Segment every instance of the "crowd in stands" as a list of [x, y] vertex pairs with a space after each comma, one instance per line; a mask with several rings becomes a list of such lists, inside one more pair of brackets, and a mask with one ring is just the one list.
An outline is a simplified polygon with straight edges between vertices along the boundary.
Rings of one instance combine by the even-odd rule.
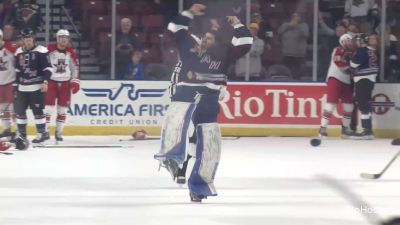
[[[250, 80], [263, 81], [276, 79], [293, 80], [311, 80], [313, 53], [313, 21], [314, 17], [312, 13], [314, 1], [310, 0], [251, 0], [251, 20], [248, 25], [254, 37], [254, 43], [250, 53], [231, 66], [229, 77], [233, 80], [245, 80], [246, 68], [250, 68]], [[167, 23], [178, 13], [178, 0], [117, 0], [116, 63], [116, 79], [135, 79], [168, 80], [179, 57], [173, 40], [166, 30]], [[320, 7], [318, 17], [319, 26], [318, 37], [318, 80], [324, 81], [330, 60], [332, 49], [337, 46], [339, 37], [345, 33], [381, 33], [381, 1], [373, 0], [320, 0]], [[65, 5], [71, 9], [75, 20], [81, 21], [84, 36], [97, 51], [99, 63], [103, 65], [103, 73], [109, 73], [111, 36], [111, 0], [65, 0]], [[5, 40], [17, 41], [18, 30], [29, 27], [41, 33], [44, 24], [40, 9], [35, 0], [0, 0], [0, 24], [3, 30]], [[400, 82], [399, 42], [400, 28], [399, 18], [400, 0], [388, 0], [387, 15], [385, 31], [386, 40], [384, 40], [386, 53], [385, 80]], [[220, 24], [221, 33], [228, 39], [232, 33], [224, 27], [221, 19], [224, 15], [235, 14], [244, 22], [246, 18], [246, 0], [203, 0], [208, 6], [207, 17], [199, 21], [194, 20], [193, 33], [199, 35], [213, 25]], [[185, 5], [189, 5], [193, 2], [184, 0]]]
[[25, 28], [30, 28], [36, 32], [43, 32], [44, 22], [42, 16], [41, 9], [35, 0], [0, 0], [0, 26], [3, 31], [3, 37], [4, 41], [13, 42], [17, 45], [21, 45], [18, 36], [19, 31]]

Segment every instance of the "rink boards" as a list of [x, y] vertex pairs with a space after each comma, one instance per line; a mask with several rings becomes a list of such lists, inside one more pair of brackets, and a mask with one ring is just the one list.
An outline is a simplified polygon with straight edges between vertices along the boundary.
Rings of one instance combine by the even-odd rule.
[[[221, 112], [219, 118], [224, 135], [259, 136], [310, 136], [315, 135], [320, 122], [320, 117], [323, 105], [326, 100], [325, 83], [257, 83], [231, 82], [228, 87], [228, 91], [221, 103]], [[135, 129], [143, 128], [153, 135], [159, 135], [163, 119], [169, 103], [168, 82], [158, 81], [81, 81], [81, 91], [74, 95], [70, 106], [65, 135], [122, 135], [131, 134]], [[373, 121], [376, 135], [382, 137], [389, 137], [400, 136], [400, 91], [398, 84], [377, 84], [374, 92], [373, 103], [374, 107]], [[331, 122], [332, 126], [331, 134], [338, 134], [340, 122], [340, 115], [341, 109], [339, 108]], [[30, 117], [30, 124], [34, 121]]]

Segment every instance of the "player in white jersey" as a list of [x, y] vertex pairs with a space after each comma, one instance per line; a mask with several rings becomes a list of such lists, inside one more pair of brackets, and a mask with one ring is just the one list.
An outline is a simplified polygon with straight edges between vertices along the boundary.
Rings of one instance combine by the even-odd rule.
[[53, 70], [53, 72], [49, 81], [49, 88], [46, 94], [45, 105], [46, 103], [46, 129], [48, 130], [49, 125], [52, 113], [56, 108], [57, 114], [55, 136], [56, 141], [63, 141], [62, 135], [67, 111], [71, 101], [71, 93], [74, 94], [78, 92], [80, 88], [79, 71], [79, 62], [76, 54], [73, 48], [69, 47], [70, 35], [68, 31], [64, 29], [60, 29], [57, 33], [57, 43], [48, 46], [50, 59]]
[[324, 107], [321, 120], [321, 126], [319, 132], [319, 136], [323, 138], [327, 137], [327, 127], [334, 111], [339, 103], [341, 103], [344, 111], [342, 121], [342, 137], [345, 138], [349, 137], [352, 133], [350, 126], [351, 117], [354, 106], [353, 105], [353, 92], [350, 73], [349, 62], [355, 49], [353, 38], [350, 34], [345, 34], [340, 37], [339, 41], [340, 45], [333, 50], [331, 62], [327, 76], [327, 101]]
[[2, 133], [0, 133], [0, 137], [5, 137], [10, 138], [15, 135], [11, 130], [11, 126], [13, 111], [13, 90], [12, 83], [16, 80], [15, 63], [15, 59], [14, 55], [16, 48], [10, 43], [3, 41], [3, 33], [0, 29], [0, 117], [3, 129]]

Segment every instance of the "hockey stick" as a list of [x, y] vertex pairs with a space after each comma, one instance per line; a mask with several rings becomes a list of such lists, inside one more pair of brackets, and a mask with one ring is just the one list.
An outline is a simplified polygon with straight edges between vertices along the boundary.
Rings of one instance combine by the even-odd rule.
[[131, 146], [113, 145], [35, 145], [37, 146], [33, 146], [33, 148], [78, 148], [76, 149], [85, 148], [123, 148], [127, 147], [131, 148], [135, 146]]
[[396, 138], [392, 140], [391, 144], [394, 145], [400, 145], [400, 138]]
[[362, 178], [367, 179], [379, 179], [387, 170], [393, 163], [398, 157], [400, 155], [400, 151], [397, 152], [397, 153], [389, 162], [380, 173], [376, 174], [362, 173], [360, 175]]
[[330, 177], [323, 175], [316, 175], [317, 179], [323, 183], [339, 192], [345, 199], [349, 201], [351, 205], [358, 209], [358, 210], [370, 223], [374, 225], [400, 225], [400, 217], [394, 217], [388, 220], [382, 220], [380, 216], [375, 212], [374, 208], [359, 196], [343, 184], [336, 180]]
[[[339, 181], [327, 176], [323, 175], [316, 175], [317, 179], [321, 182], [330, 187], [338, 192], [347, 200], [348, 200], [351, 205], [357, 209], [371, 224], [376, 225], [380, 225], [384, 224], [381, 219], [379, 215], [375, 212], [371, 206], [359, 196], [343, 184], [339, 182]], [[363, 213], [363, 209], [365, 210], [369, 210], [368, 213]]]
[[5, 152], [1, 151], [0, 154], [7, 155], [13, 155], [13, 153], [9, 152]]
[[132, 138], [128, 139], [119, 139], [120, 142], [129, 141], [139, 141], [154, 140], [158, 140], [161, 138], [159, 137], [155, 137], [151, 136], [153, 137], [147, 137], [143, 139], [136, 139]]
[[[149, 136], [143, 139], [136, 139], [132, 138], [128, 139], [119, 139], [120, 142], [133, 141], [138, 141], [155, 140], [160, 140], [160, 137], [158, 136]], [[237, 140], [241, 138], [239, 137], [223, 137], [220, 139], [225, 140]]]

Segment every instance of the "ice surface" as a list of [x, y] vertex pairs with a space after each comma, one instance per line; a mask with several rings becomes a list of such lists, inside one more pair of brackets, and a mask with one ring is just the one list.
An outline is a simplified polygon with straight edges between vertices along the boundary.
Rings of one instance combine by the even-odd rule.
[[337, 192], [316, 179], [316, 174], [326, 174], [339, 180], [370, 203], [383, 218], [400, 215], [400, 160], [396, 162], [381, 179], [372, 181], [359, 178], [361, 172], [375, 173], [380, 171], [398, 149], [387, 139], [369, 141], [325, 140], [320, 147], [310, 147], [308, 138], [280, 138], [276, 137], [250, 138], [241, 138], [237, 140], [222, 140], [223, 150], [221, 163], [216, 178], [216, 185], [219, 195], [205, 200], [203, 204], [190, 204], [187, 187], [180, 188], [173, 183], [169, 175], [165, 170], [158, 171], [158, 162], [152, 158], [159, 148], [159, 140], [133, 141], [119, 142], [120, 137], [65, 137], [67, 145], [116, 145], [127, 146], [122, 148], [77, 149], [67, 148], [35, 148], [25, 152], [13, 151], [14, 155], [0, 155], [0, 225], [126, 225], [170, 224], [177, 225], [259, 225], [263, 224], [284, 225], [349, 225], [368, 224], [365, 218]]

